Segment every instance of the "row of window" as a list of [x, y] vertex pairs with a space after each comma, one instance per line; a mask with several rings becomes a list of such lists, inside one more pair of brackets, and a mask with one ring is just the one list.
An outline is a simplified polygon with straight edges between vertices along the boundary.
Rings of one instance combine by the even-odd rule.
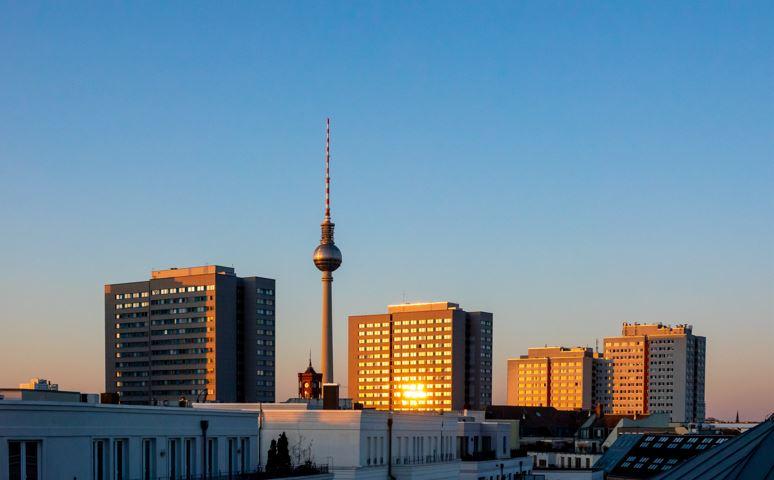
[[198, 307], [192, 307], [186, 308], [186, 307], [167, 309], [159, 309], [151, 311], [151, 315], [166, 315], [188, 313], [198, 313], [215, 310], [213, 306], [200, 306]]
[[202, 323], [214, 321], [214, 317], [185, 317], [183, 318], [175, 318], [154, 320], [150, 321], [152, 326], [170, 325], [186, 324], [197, 323]]
[[198, 286], [191, 286], [175, 288], [169, 288], [152, 290], [151, 294], [155, 296], [158, 295], [174, 294], [181, 293], [190, 292], [215, 291], [215, 285], [208, 285], [204, 286], [200, 285]]
[[166, 370], [140, 371], [123, 372], [121, 371], [116, 372], [116, 377], [120, 378], [127, 377], [147, 377], [151, 375], [157, 376], [174, 375], [200, 375], [210, 373], [210, 374], [214, 373], [214, 369], [207, 369], [196, 368], [192, 369], [180, 369]]
[[[450, 357], [452, 353], [448, 350], [441, 351], [430, 351], [408, 352], [394, 352], [394, 358], [419, 357]], [[443, 363], [451, 363], [451, 358], [443, 359]]]
[[[181, 385], [205, 385], [209, 383], [207, 379], [176, 379], [172, 380], [153, 380], [150, 384], [154, 386]], [[149, 385], [149, 381], [116, 381], [115, 386], [119, 388], [126, 387], [144, 387]]]
[[116, 310], [132, 308], [136, 308], [147, 307], [150, 303], [146, 301], [142, 302], [138, 302], [121, 304], [116, 304], [115, 307]]
[[130, 293], [116, 294], [115, 297], [116, 300], [128, 299], [139, 298], [147, 298], [148, 296], [148, 292], [132, 292], [134, 293]]
[[115, 317], [117, 320], [129, 318], [144, 318], [148, 317], [148, 312], [146, 311], [142, 311], [140, 312], [136, 312], [126, 313], [116, 314]]
[[426, 348], [424, 349], [435, 348], [451, 348], [453, 344], [449, 343], [421, 344], [395, 344], [393, 348], [396, 350], [405, 349], [419, 349]]
[[[214, 350], [211, 348], [194, 348], [190, 349], [181, 349], [159, 350], [151, 352], [155, 355], [175, 355], [198, 354], [212, 353]], [[115, 355], [116, 358], [121, 358], [144, 357], [148, 356], [148, 352], [140, 351], [142, 352], [117, 352]]]
[[[224, 473], [230, 476], [249, 472], [251, 444], [249, 437], [208, 438], [205, 446], [204, 439], [193, 438], [173, 438], [167, 440], [165, 471], [160, 470], [158, 459], [164, 456], [164, 448], [159, 452], [157, 446], [158, 439], [145, 437], [140, 444], [141, 451], [139, 456], [130, 457], [129, 439], [95, 439], [91, 445], [92, 475], [95, 480], [140, 478], [144, 480], [150, 480], [163, 477], [174, 479], [189, 479], [201, 474], [200, 468], [201, 462], [197, 462], [197, 455], [201, 453], [205, 459], [206, 474], [210, 477]], [[43, 478], [41, 461], [43, 440], [10, 440], [8, 444], [8, 472], [10, 480], [38, 480]], [[218, 465], [220, 443], [225, 441], [226, 465]], [[137, 458], [137, 464], [132, 463], [132, 458]], [[196, 447], [200, 442], [201, 448]]]
[[[150, 304], [153, 305], [178, 304], [188, 303], [189, 302], [203, 302], [208, 300], [208, 298], [205, 294], [205, 296], [185, 297], [180, 297], [161, 299], [157, 299], [151, 300]], [[209, 300], [213, 300], [213, 296], [209, 296]]]
[[[193, 286], [158, 289], [152, 290], [151, 295], [155, 296], [160, 295], [172, 294], [189, 292], [214, 291], [215, 289], [215, 285], [200, 286]], [[146, 291], [144, 292], [137, 292], [116, 294], [114, 299], [118, 300], [140, 298], [147, 298], [150, 294]]]

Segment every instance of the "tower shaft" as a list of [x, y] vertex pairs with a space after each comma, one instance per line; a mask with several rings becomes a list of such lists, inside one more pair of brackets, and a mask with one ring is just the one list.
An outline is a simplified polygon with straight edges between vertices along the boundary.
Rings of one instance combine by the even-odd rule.
[[321, 367], [324, 383], [333, 383], [334, 376], [333, 373], [333, 343], [332, 320], [332, 288], [333, 276], [331, 272], [325, 271], [322, 274], [322, 343], [321, 347], [322, 356]]

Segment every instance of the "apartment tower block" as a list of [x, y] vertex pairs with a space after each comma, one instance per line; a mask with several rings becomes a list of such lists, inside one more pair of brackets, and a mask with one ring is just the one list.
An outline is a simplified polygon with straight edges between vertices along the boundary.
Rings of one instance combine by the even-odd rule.
[[507, 375], [507, 404], [517, 406], [549, 406], [561, 410], [588, 410], [605, 402], [607, 385], [605, 375], [607, 362], [601, 356], [590, 348], [582, 347], [569, 348], [554, 346], [528, 348], [528, 354], [508, 360]]
[[621, 337], [608, 337], [604, 339], [605, 356], [612, 364], [612, 398], [608, 411], [615, 414], [669, 413], [673, 422], [699, 422], [705, 419], [705, 366], [706, 338], [692, 334], [692, 325], [636, 324], [624, 323]]
[[121, 403], [137, 404], [176, 403], [182, 398], [192, 401], [244, 402], [274, 402], [275, 395], [275, 281], [269, 278], [236, 276], [233, 268], [212, 265], [206, 266], [153, 271], [149, 280], [105, 285], [105, 390], [118, 394]]
[[493, 314], [484, 312], [465, 312], [458, 304], [447, 302], [390, 305], [386, 314], [349, 316], [348, 335], [349, 342], [348, 371], [349, 396], [367, 408], [401, 411], [447, 411], [465, 408], [483, 409], [492, 403], [492, 332]]

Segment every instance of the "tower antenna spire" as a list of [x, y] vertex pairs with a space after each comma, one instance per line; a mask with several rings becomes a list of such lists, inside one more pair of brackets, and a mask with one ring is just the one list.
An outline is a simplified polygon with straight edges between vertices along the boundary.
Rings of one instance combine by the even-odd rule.
[[325, 217], [326, 219], [330, 218], [330, 118], [326, 118], [326, 144], [325, 173]]

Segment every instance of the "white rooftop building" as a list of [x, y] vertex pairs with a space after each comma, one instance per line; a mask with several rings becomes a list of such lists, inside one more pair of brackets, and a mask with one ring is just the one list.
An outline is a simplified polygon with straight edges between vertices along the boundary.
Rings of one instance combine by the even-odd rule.
[[329, 466], [336, 479], [391, 479], [404, 480], [488, 479], [509, 480], [517, 478], [517, 474], [531, 471], [533, 460], [529, 457], [511, 458], [510, 449], [511, 424], [504, 422], [482, 421], [468, 415], [396, 412], [369, 410], [312, 410], [301, 404], [213, 404], [195, 404], [196, 409], [254, 411], [259, 417], [259, 440], [262, 464], [266, 462], [266, 452], [270, 441], [285, 432], [291, 446], [291, 456], [298, 455], [293, 461], [300, 463], [307, 460]]
[[238, 473], [259, 471], [266, 466], [270, 442], [285, 432], [293, 465], [311, 463], [328, 467], [330, 473], [302, 477], [307, 479], [445, 480], [449, 479], [486, 480], [514, 480], [518, 474], [532, 471], [531, 457], [511, 458], [511, 425], [506, 422], [487, 421], [481, 416], [463, 414], [403, 413], [369, 410], [331, 410], [309, 409], [303, 404], [197, 404], [196, 408], [117, 405], [60, 401], [3, 400], [0, 404], [0, 480], [16, 479], [37, 480], [46, 478], [112, 480], [227, 477]]
[[132, 479], [183, 478], [204, 473], [223, 474], [254, 471], [258, 461], [257, 426], [255, 415], [243, 412], [194, 410], [190, 408], [111, 405], [69, 402], [48, 402], [5, 400], [0, 402], [0, 480], [22, 478], [26, 480], [61, 479], [127, 480]]

